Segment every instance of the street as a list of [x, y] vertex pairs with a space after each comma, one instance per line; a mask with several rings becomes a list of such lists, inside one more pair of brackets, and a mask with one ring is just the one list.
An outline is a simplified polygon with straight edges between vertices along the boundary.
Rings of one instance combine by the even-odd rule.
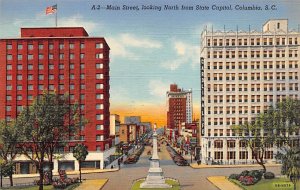
[[[228, 176], [233, 173], [239, 173], [244, 170], [261, 169], [260, 167], [242, 168], [216, 168], [198, 169], [194, 169], [188, 166], [179, 166], [175, 165], [173, 161], [170, 157], [165, 145], [161, 145], [161, 152], [159, 152], [160, 164], [164, 172], [164, 176], [178, 179], [180, 183], [182, 190], [194, 190], [198, 189], [209, 190], [219, 190], [205, 178], [209, 176]], [[83, 174], [83, 179], [101, 179], [105, 178], [109, 179], [105, 186], [104, 186], [103, 190], [129, 190], [134, 180], [141, 178], [146, 177], [149, 167], [149, 156], [147, 154], [148, 151], [153, 149], [149, 146], [146, 146], [145, 150], [136, 164], [121, 165], [121, 170], [114, 172], [101, 173]], [[14, 179], [14, 183], [25, 183], [32, 182], [34, 178], [24, 178], [20, 179]], [[281, 174], [280, 173], [280, 167], [271, 167], [266, 169], [273, 172], [277, 175]], [[4, 179], [4, 183], [8, 183], [8, 179]]]

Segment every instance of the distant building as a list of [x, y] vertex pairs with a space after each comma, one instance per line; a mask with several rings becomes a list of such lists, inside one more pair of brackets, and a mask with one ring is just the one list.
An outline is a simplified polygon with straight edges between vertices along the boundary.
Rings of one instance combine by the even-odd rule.
[[127, 124], [140, 124], [141, 122], [141, 116], [125, 116], [124, 119], [124, 123]]
[[167, 125], [168, 131], [173, 134], [169, 134], [169, 135], [174, 137], [174, 135], [176, 136], [178, 135], [178, 131], [179, 125], [183, 122], [187, 123], [191, 123], [192, 121], [193, 110], [192, 101], [192, 90], [187, 90], [179, 89], [177, 85], [178, 84], [171, 84], [170, 87], [170, 91], [167, 92]]
[[111, 114], [110, 117], [110, 135], [111, 137], [114, 141], [113, 145], [117, 145], [120, 141], [119, 137], [120, 125], [120, 116], [116, 114]]

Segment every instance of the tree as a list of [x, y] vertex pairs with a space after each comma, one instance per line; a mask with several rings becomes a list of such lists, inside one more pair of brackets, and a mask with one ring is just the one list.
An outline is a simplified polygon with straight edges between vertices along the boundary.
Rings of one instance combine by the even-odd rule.
[[[71, 105], [67, 96], [68, 95], [62, 96], [55, 94], [57, 93], [44, 92], [43, 94], [36, 98], [30, 106], [23, 109], [17, 119], [17, 125], [22, 138], [20, 143], [20, 147], [23, 154], [31, 160], [35, 164], [38, 169], [40, 177], [39, 189], [43, 190], [44, 167], [48, 158], [51, 165], [55, 149], [69, 141], [70, 136], [74, 136], [80, 123], [79, 121], [78, 106], [76, 105]], [[53, 168], [51, 166], [51, 173]]]
[[274, 136], [272, 132], [266, 123], [268, 119], [269, 115], [265, 114], [260, 114], [255, 120], [255, 121], [250, 123], [246, 122], [243, 124], [237, 126], [233, 126], [233, 127], [237, 132], [242, 133], [243, 137], [243, 141], [245, 141], [247, 145], [251, 150], [252, 154], [255, 159], [257, 163], [263, 167], [263, 171], [266, 172], [265, 161], [265, 153], [268, 147], [272, 146], [274, 143]]
[[294, 190], [296, 190], [296, 185], [298, 180], [299, 182], [300, 178], [300, 148], [298, 147], [288, 148], [290, 147], [282, 147], [282, 149], [277, 153], [276, 158], [281, 160], [282, 162], [282, 168], [281, 172], [283, 175], [287, 175], [287, 176], [291, 181], [294, 185]]
[[286, 145], [290, 146], [297, 145], [299, 146], [299, 135], [293, 135], [294, 132], [299, 132], [300, 126], [300, 101], [288, 98], [281, 102], [277, 103], [274, 107], [272, 106], [267, 110], [265, 112], [258, 115], [253, 122], [250, 123], [246, 122], [243, 124], [236, 126], [232, 128], [244, 134], [244, 139], [247, 143], [248, 147], [251, 149], [253, 156], [259, 165], [260, 164], [263, 168], [266, 172], [266, 168], [264, 164], [265, 157], [265, 153], [268, 148], [276, 145], [279, 150], [281, 146]]
[[87, 147], [85, 145], [81, 144], [76, 144], [76, 145], [73, 150], [73, 155], [77, 160], [79, 163], [80, 179], [80, 183], [81, 181], [81, 165], [82, 161], [84, 161], [85, 160], [87, 155], [88, 155]]
[[9, 176], [10, 181], [10, 185], [13, 186], [13, 178], [12, 176], [14, 172], [14, 165], [13, 161], [17, 155], [18, 153], [18, 149], [17, 147], [20, 137], [18, 129], [17, 129], [15, 121], [9, 121], [11, 122], [4, 121], [0, 121], [0, 159], [2, 160], [1, 167], [1, 179], [2, 181], [2, 176]]

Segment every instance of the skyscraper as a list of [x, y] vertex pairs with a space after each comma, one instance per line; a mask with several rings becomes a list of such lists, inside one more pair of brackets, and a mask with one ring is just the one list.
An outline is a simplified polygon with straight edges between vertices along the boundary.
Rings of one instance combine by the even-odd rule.
[[[8, 121], [17, 117], [23, 106], [29, 106], [32, 102], [34, 98], [41, 94], [44, 90], [55, 91], [59, 94], [63, 94], [68, 93], [71, 102], [78, 102], [80, 105], [80, 114], [90, 121], [86, 125], [81, 127], [79, 141], [85, 144], [90, 152], [100, 153], [94, 164], [103, 168], [106, 152], [111, 146], [111, 140], [109, 137], [109, 123], [110, 119], [109, 104], [109, 52], [110, 48], [103, 37], [90, 37], [83, 27], [56, 27], [54, 28], [21, 28], [21, 38], [0, 39], [0, 101], [1, 105], [0, 112], [0, 118]], [[64, 150], [72, 151], [75, 140], [70, 138], [70, 145]], [[70, 157], [72, 162], [75, 160]], [[75, 162], [75, 170], [77, 166]]]
[[[177, 85], [178, 84], [171, 84], [170, 87], [170, 91], [167, 92], [167, 128], [175, 135], [179, 134], [178, 133], [178, 129], [179, 125], [183, 122], [188, 123], [192, 123], [193, 108], [192, 103], [192, 90], [187, 90], [179, 89]], [[171, 133], [170, 136], [172, 135]]]
[[[238, 137], [243, 134], [236, 134], [229, 126], [236, 125], [246, 122], [251, 122], [257, 115], [278, 102], [288, 97], [295, 98], [299, 98], [300, 79], [299, 56], [299, 40], [300, 35], [299, 31], [288, 30], [288, 19], [277, 19], [275, 20], [270, 20], [265, 23], [261, 32], [253, 30], [245, 31], [209, 31], [206, 29], [202, 32], [201, 41], [201, 111], [202, 159], [204, 161], [210, 160], [231, 162], [233, 163], [237, 160], [244, 162], [254, 160], [252, 153], [249, 148], [246, 147], [246, 143]], [[274, 158], [275, 148], [271, 147], [266, 151], [265, 158], [270, 160]]]

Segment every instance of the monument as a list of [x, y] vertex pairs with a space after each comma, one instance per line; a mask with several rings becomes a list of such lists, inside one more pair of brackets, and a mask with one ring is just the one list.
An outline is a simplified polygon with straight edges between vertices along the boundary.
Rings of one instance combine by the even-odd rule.
[[140, 188], [171, 188], [172, 186], [166, 183], [163, 174], [162, 168], [160, 168], [158, 153], [157, 148], [157, 141], [156, 124], [154, 124], [153, 141], [153, 147], [152, 156], [150, 162], [150, 166], [146, 180], [142, 183], [140, 184]]

